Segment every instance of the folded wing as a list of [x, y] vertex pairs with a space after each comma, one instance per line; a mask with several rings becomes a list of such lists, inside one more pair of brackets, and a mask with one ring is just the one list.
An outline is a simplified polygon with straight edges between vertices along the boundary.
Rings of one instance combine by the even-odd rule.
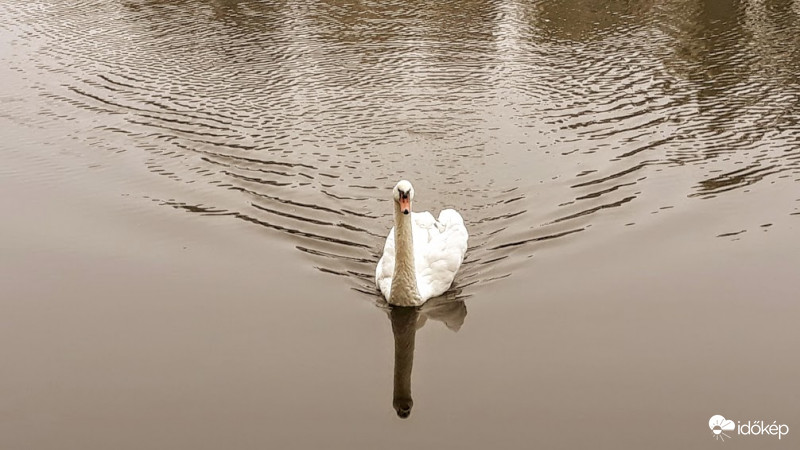
[[415, 265], [419, 292], [422, 299], [428, 299], [442, 294], [449, 289], [462, 262], [467, 248], [468, 234], [461, 215], [453, 209], [446, 209], [441, 212], [437, 220], [426, 222], [426, 232], [427, 242], [418, 246], [417, 234], [415, 232]]

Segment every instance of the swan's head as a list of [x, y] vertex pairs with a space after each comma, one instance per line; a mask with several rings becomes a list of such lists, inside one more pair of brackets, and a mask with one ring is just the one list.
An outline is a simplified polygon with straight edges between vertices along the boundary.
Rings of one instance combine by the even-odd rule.
[[405, 180], [401, 180], [393, 189], [393, 193], [394, 201], [398, 203], [401, 210], [406, 215], [411, 212], [411, 202], [413, 201], [414, 193], [413, 187], [409, 181]]

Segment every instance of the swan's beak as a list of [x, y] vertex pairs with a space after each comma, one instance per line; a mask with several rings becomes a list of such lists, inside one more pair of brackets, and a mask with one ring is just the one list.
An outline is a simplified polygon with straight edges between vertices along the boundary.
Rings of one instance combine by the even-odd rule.
[[409, 214], [411, 209], [411, 203], [409, 198], [407, 197], [402, 197], [402, 195], [399, 201], [400, 207], [400, 208], [404, 215], [405, 214]]

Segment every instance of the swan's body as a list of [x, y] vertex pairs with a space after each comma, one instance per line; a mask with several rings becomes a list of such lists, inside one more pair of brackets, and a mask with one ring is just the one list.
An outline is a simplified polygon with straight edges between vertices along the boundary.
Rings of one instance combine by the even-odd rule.
[[376, 270], [376, 284], [389, 303], [400, 306], [419, 306], [429, 299], [441, 295], [448, 290], [462, 262], [467, 248], [468, 234], [461, 215], [453, 209], [442, 210], [437, 220], [430, 212], [414, 213], [410, 211], [413, 198], [413, 187], [405, 180], [398, 183], [394, 190], [394, 207], [395, 225], [390, 232], [385, 243], [383, 255], [379, 261]]

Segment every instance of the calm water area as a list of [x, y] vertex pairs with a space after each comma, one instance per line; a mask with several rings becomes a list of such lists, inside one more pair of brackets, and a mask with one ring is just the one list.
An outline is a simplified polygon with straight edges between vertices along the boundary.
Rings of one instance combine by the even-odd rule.
[[[0, 449], [483, 449], [487, 448], [732, 449], [797, 448], [800, 426], [800, 0], [438, 0], [286, 0], [0, 0]], [[393, 222], [391, 189], [400, 178], [414, 182], [416, 211], [457, 208], [471, 233], [467, 256], [450, 292], [417, 310], [391, 309], [374, 286], [374, 270]], [[785, 423], [793, 430], [785, 437], [736, 435], [717, 443], [707, 421], [716, 413], [731, 419]], [[414, 398], [410, 417], [400, 419], [395, 410], [397, 396]]]

